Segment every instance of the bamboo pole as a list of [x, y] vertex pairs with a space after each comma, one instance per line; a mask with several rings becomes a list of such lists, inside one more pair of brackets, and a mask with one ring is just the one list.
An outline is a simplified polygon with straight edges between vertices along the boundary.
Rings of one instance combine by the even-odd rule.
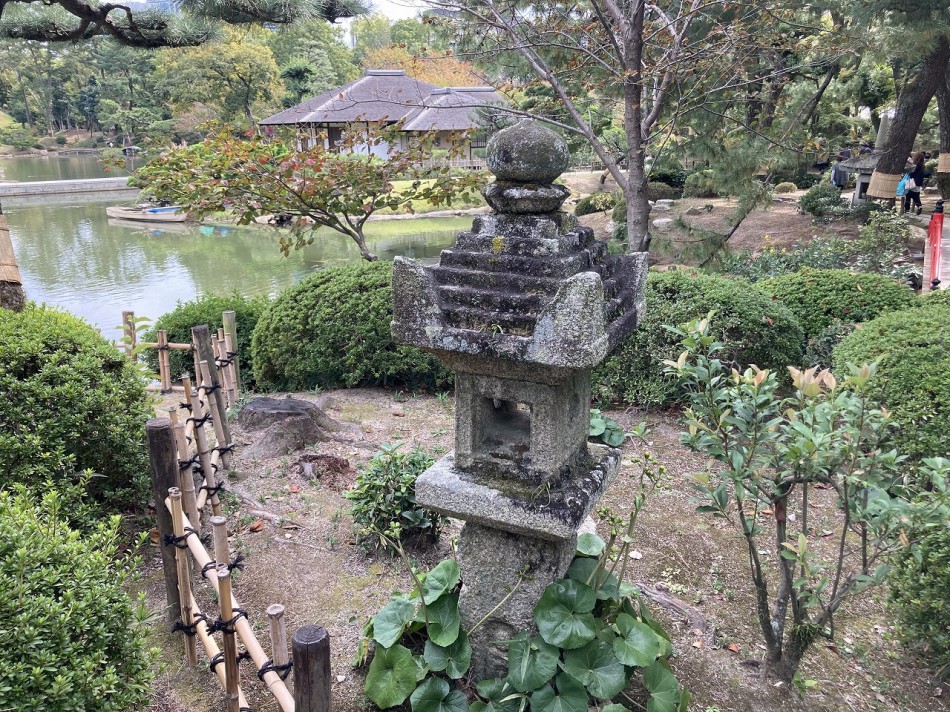
[[228, 406], [233, 407], [236, 405], [237, 399], [235, 392], [233, 374], [225, 336], [223, 329], [219, 329], [217, 342], [218, 346], [219, 359], [222, 366], [221, 370], [223, 386], [227, 394]]
[[[211, 380], [205, 385], [212, 388], [220, 386], [220, 379], [217, 367], [214, 362], [213, 346], [209, 328], [205, 325], [192, 327], [193, 338], [199, 357], [196, 362], [200, 366], [200, 360], [207, 361]], [[220, 426], [224, 434], [220, 444], [230, 444], [231, 440], [227, 419], [226, 409], [223, 401], [219, 400], [216, 405], [216, 422], [220, 421]], [[200, 378], [200, 369], [196, 374], [196, 378]]]
[[168, 341], [166, 330], [158, 330], [157, 334], [158, 344], [157, 348], [158, 352], [159, 372], [160, 380], [163, 393], [171, 391], [172, 385], [170, 359], [167, 347]]
[[[207, 626], [201, 618], [201, 611], [192, 595], [191, 602], [193, 614], [199, 620], [196, 629], [197, 636], [203, 647], [208, 658], [212, 659], [221, 653], [217, 644], [207, 630]], [[220, 665], [216, 665], [213, 669], [223, 687], [226, 687], [226, 675], [224, 670]], [[249, 708], [248, 704], [243, 692], [239, 687], [238, 691], [239, 699], [240, 708]]]
[[232, 335], [225, 331], [225, 347], [228, 359], [230, 359], [229, 367], [231, 374], [231, 381], [233, 393], [232, 407], [237, 406], [240, 395], [240, 381], [238, 359], [238, 355]]
[[227, 519], [223, 516], [214, 516], [210, 519], [212, 527], [213, 535], [214, 557], [216, 568], [227, 567], [230, 561], [230, 554], [227, 533]]
[[[192, 596], [189, 563], [189, 553], [185, 550], [176, 547], [175, 551], [182, 623], [189, 629], [193, 626], [194, 622], [191, 604]], [[179, 538], [185, 535], [183, 520], [182, 499], [182, 493], [179, 488], [173, 487], [168, 490], [168, 496], [171, 503], [171, 512], [175, 537]], [[198, 661], [195, 636], [183, 633], [186, 659], [190, 666], [196, 666]]]
[[[248, 619], [240, 618], [235, 625], [238, 636], [258, 669], [262, 668], [269, 659], [262, 646], [255, 636]], [[294, 699], [284, 682], [276, 672], [269, 671], [264, 673], [263, 680], [278, 703], [283, 712], [294, 712], [295, 708]], [[198, 565], [202, 568], [213, 560], [198, 537], [189, 537], [187, 541], [190, 550]], [[218, 579], [210, 569], [203, 575], [210, 582], [220, 597], [220, 591], [218, 587]], [[232, 608], [241, 608], [232, 591], [231, 598]], [[186, 518], [183, 524], [187, 527], [192, 525]]]
[[272, 660], [276, 666], [286, 666], [289, 662], [289, 655], [287, 643], [285, 620], [284, 618], [285, 608], [282, 604], [273, 604], [267, 608], [266, 612], [269, 618], [269, 624], [272, 654]]
[[[196, 424], [194, 430], [194, 435], [199, 462], [204, 473], [205, 485], [208, 489], [201, 492], [208, 492], [217, 488], [217, 482], [215, 476], [215, 470], [209, 452], [205, 428]], [[186, 374], [182, 379], [186, 389], [186, 393], [190, 391], [192, 408], [192, 422], [197, 423], [203, 416], [203, 411], [198, 393], [190, 388], [190, 379]], [[210, 496], [213, 515], [221, 515], [221, 510], [220, 500], [216, 492]], [[210, 495], [205, 494], [205, 502]]]
[[[207, 490], [202, 489], [197, 495], [197, 507], [200, 512], [204, 507], [207, 502]], [[211, 459], [212, 469], [216, 472], [218, 471], [220, 464], [220, 453], [216, 450], [211, 453]]]
[[170, 408], [168, 411], [173, 430], [178, 451], [180, 488], [182, 492], [182, 498], [184, 511], [192, 521], [200, 525], [200, 515], [198, 507], [189, 449], [185, 434], [185, 426], [180, 422], [176, 408]]
[[[233, 624], [228, 624], [223, 631], [223, 645], [225, 672], [226, 703], [228, 712], [240, 712], [238, 688], [239, 688], [236, 633]], [[217, 577], [221, 620], [226, 623], [233, 620], [235, 614], [232, 599], [230, 571], [226, 568], [218, 568], [215, 573]]]
[[130, 360], [135, 360], [135, 355], [134, 350], [136, 343], [137, 333], [135, 327], [135, 317], [133, 311], [122, 311], [122, 322], [123, 332], [125, 339], [125, 351]]
[[230, 453], [223, 449], [230, 446], [229, 435], [219, 414], [221, 410], [221, 404], [220, 389], [211, 386], [212, 382], [209, 363], [203, 359], [200, 364], [204, 393], [207, 399], [209, 412], [213, 414], [212, 421], [217, 442], [217, 451], [221, 453], [221, 462], [224, 468], [229, 470], [231, 462]]
[[[168, 342], [166, 345], [169, 350], [174, 350], [191, 351], [193, 347], [191, 343], [184, 343]], [[145, 348], [157, 349], [160, 345], [158, 342], [139, 342], [139, 345]]]
[[227, 310], [222, 313], [222, 320], [226, 337], [226, 342], [233, 359], [232, 365], [236, 392], [240, 395], [241, 385], [240, 366], [238, 358], [238, 353], [237, 345], [238, 343], [236, 321], [236, 313], [232, 310]]

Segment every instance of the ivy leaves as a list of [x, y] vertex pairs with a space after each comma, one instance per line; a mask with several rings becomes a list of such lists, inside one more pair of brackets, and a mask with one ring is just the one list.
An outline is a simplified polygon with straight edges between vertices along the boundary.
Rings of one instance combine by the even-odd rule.
[[566, 649], [579, 648], [595, 637], [594, 617], [591, 612], [596, 602], [596, 596], [593, 590], [585, 584], [567, 578], [548, 586], [534, 609], [534, 616], [542, 638], [549, 644]]
[[417, 664], [411, 652], [401, 645], [395, 645], [390, 648], [378, 646], [366, 677], [365, 690], [368, 697], [379, 707], [384, 709], [401, 705], [417, 687]]

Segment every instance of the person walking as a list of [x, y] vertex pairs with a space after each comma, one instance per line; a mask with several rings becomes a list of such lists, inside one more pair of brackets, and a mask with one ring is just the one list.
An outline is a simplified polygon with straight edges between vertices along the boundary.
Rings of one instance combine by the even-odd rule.
[[925, 156], [923, 152], [917, 152], [911, 159], [906, 169], [909, 177], [904, 197], [903, 207], [905, 212], [910, 211], [912, 202], [916, 209], [916, 214], [920, 215], [922, 211], [921, 195], [921, 191], [925, 177]]

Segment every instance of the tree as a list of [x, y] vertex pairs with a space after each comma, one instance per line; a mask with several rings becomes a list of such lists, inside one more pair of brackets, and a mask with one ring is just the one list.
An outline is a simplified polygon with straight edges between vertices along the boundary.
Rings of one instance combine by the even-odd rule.
[[253, 3], [236, 0], [183, 0], [172, 9], [149, 7], [133, 10], [127, 5], [91, 0], [0, 0], [0, 36], [14, 39], [59, 42], [85, 40], [105, 35], [124, 45], [145, 48], [196, 46], [216, 38], [222, 25], [256, 23], [286, 24], [310, 18], [318, 18], [331, 22], [342, 17], [352, 17], [366, 10], [359, 0], [265, 0]]
[[377, 13], [367, 16], [361, 17], [353, 21], [351, 29], [355, 57], [361, 64], [365, 53], [371, 50], [390, 46], [392, 42], [390, 21], [386, 16]]
[[448, 53], [438, 53], [419, 55], [413, 55], [406, 48], [395, 46], [368, 50], [362, 60], [364, 67], [378, 69], [403, 69], [408, 76], [442, 87], [478, 86], [484, 83], [471, 64], [459, 59]]
[[337, 152], [319, 142], [312, 148], [302, 149], [258, 136], [240, 139], [219, 131], [192, 147], [169, 150], [141, 169], [134, 176], [134, 184], [162, 199], [177, 202], [197, 218], [227, 210], [239, 215], [241, 224], [247, 224], [264, 215], [282, 215], [294, 218], [291, 238], [280, 238], [283, 252], [314, 242], [313, 230], [325, 226], [353, 240], [367, 262], [379, 259], [367, 247], [364, 232], [365, 223], [378, 209], [411, 209], [415, 202], [449, 206], [457, 195], [467, 200], [468, 192], [481, 182], [479, 174], [454, 175], [448, 162], [462, 153], [462, 141], [451, 147], [442, 161], [433, 159], [433, 140], [429, 137], [412, 138], [407, 148], [399, 148], [405, 139], [397, 125], [389, 127], [356, 127], [346, 133]]

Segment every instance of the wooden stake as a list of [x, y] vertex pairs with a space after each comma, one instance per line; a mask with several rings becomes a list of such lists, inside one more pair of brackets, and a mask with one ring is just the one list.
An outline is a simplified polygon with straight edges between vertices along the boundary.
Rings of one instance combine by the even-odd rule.
[[[210, 383], [204, 384], [210, 386], [220, 386], [221, 382], [218, 374], [218, 370], [214, 362], [214, 356], [209, 327], [202, 325], [192, 328], [193, 341], [196, 347], [198, 356], [196, 363], [200, 364], [202, 360], [208, 362], [210, 377]], [[219, 444], [226, 445], [231, 443], [230, 433], [227, 421], [226, 407], [224, 407], [223, 399], [219, 399], [216, 405], [216, 415], [215, 422], [220, 421], [220, 425], [223, 430], [224, 436]], [[201, 378], [200, 371], [196, 371], [196, 378]]]
[[329, 635], [325, 628], [313, 625], [307, 625], [298, 629], [292, 636], [295, 712], [330, 712], [330, 701], [331, 680], [330, 675], [330, 644]]
[[[237, 655], [237, 643], [234, 625], [230, 624], [223, 630], [223, 650], [224, 654], [226, 699], [227, 712], [240, 712], [240, 707], [238, 690], [239, 686]], [[226, 568], [216, 570], [218, 585], [221, 620], [225, 622], [230, 621], [235, 617], [232, 602], [230, 571]]]
[[136, 344], [137, 333], [135, 327], [135, 317], [133, 311], [122, 311], [122, 319], [123, 331], [125, 338], [125, 351], [130, 360], [135, 360], [134, 348]]
[[[217, 644], [208, 632], [206, 624], [200, 619], [201, 612], [193, 596], [191, 597], [193, 615], [200, 620], [196, 627], [197, 636], [208, 658], [212, 659], [221, 652]], [[215, 666], [214, 671], [223, 687], [226, 687], [226, 676], [224, 668], [220, 664]], [[249, 708], [248, 704], [243, 692], [239, 687], [238, 691], [240, 708]]]
[[[193, 432], [200, 464], [204, 474], [205, 484], [209, 492], [214, 490], [217, 486], [214, 469], [211, 461], [205, 429], [203, 425], [196, 425]], [[190, 378], [186, 375], [181, 378], [187, 392], [191, 394], [192, 413], [191, 417], [194, 424], [203, 417], [203, 410], [199, 396], [190, 386]], [[212, 504], [212, 511], [214, 515], [221, 515], [221, 509], [220, 500], [216, 492], [209, 496]]]
[[225, 332], [225, 347], [230, 363], [231, 379], [233, 394], [232, 408], [237, 406], [240, 395], [240, 382], [238, 360], [238, 354], [235, 348], [233, 338], [229, 333]]
[[266, 612], [269, 618], [272, 653], [272, 659], [275, 665], [280, 666], [288, 665], [289, 660], [289, 654], [287, 642], [285, 622], [284, 616], [285, 610], [284, 606], [280, 604], [273, 604], [267, 608]]
[[226, 339], [227, 348], [233, 360], [232, 365], [236, 392], [240, 395], [241, 385], [240, 367], [238, 358], [236, 318], [236, 313], [232, 310], [227, 310], [222, 313], [222, 318]]
[[180, 486], [182, 493], [182, 500], [184, 511], [187, 515], [196, 525], [200, 524], [200, 516], [197, 503], [194, 478], [189, 455], [190, 451], [186, 438], [184, 424], [180, 422], [176, 408], [169, 408], [168, 413], [172, 425], [178, 452]]
[[159, 373], [162, 391], [164, 393], [171, 391], [172, 385], [170, 358], [167, 346], [168, 346], [167, 332], [164, 330], [158, 330], [157, 335], [157, 344], [159, 367]]
[[213, 414], [212, 421], [219, 451], [221, 455], [221, 465], [229, 471], [231, 463], [230, 452], [225, 450], [230, 444], [229, 438], [230, 434], [226, 430], [221, 418], [216, 414], [221, 412], [222, 390], [207, 387], [211, 380], [210, 364], [203, 359], [200, 363], [201, 373], [205, 398], [207, 399], [209, 412]]
[[153, 495], [155, 505], [158, 535], [160, 544], [166, 592], [166, 618], [173, 623], [177, 619], [181, 605], [178, 590], [178, 579], [176, 557], [174, 547], [165, 545], [166, 537], [174, 536], [174, 528], [171, 513], [163, 504], [170, 488], [178, 487], [178, 461], [171, 421], [167, 418], [155, 418], [148, 421], [146, 426]]
[[[190, 628], [194, 622], [191, 604], [192, 598], [188, 551], [176, 547], [175, 551], [182, 624]], [[179, 538], [185, 535], [183, 520], [182, 499], [182, 491], [176, 487], [171, 487], [168, 492], [168, 496], [171, 503], [171, 513], [175, 538]], [[197, 665], [197, 652], [195, 635], [183, 634], [187, 662], [191, 666]]]
[[217, 568], [225, 567], [229, 564], [230, 558], [227, 531], [227, 519], [223, 516], [213, 516], [210, 521], [212, 526], [214, 551], [214, 558]]

